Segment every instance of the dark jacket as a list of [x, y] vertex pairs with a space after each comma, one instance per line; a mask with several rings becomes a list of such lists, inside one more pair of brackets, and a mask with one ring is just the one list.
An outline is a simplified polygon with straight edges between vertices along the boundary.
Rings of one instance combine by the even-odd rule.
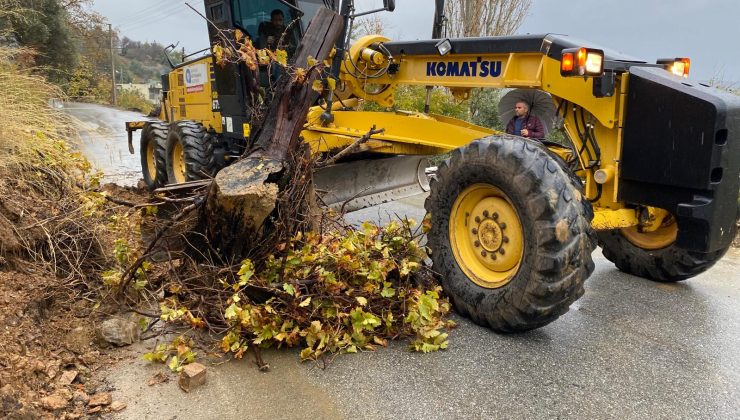
[[[543, 125], [539, 118], [533, 115], [528, 115], [524, 119], [524, 121], [522, 125], [522, 129], [527, 129], [529, 132], [528, 138], [541, 139], [545, 137], [544, 129]], [[507, 125], [506, 130], [507, 134], [514, 134], [516, 116], [514, 116]]]

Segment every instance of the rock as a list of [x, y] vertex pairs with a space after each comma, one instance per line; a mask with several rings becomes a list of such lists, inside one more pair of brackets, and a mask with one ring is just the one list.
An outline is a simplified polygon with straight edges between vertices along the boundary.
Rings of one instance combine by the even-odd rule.
[[103, 321], [98, 327], [97, 332], [98, 338], [105, 342], [118, 346], [124, 346], [132, 344], [139, 340], [141, 330], [138, 324], [133, 317], [125, 317], [117, 316]]
[[67, 419], [77, 419], [82, 418], [83, 414], [83, 413], [79, 411], [75, 411], [71, 413], [67, 413], [66, 416]]
[[66, 407], [68, 402], [63, 396], [55, 394], [41, 398], [41, 403], [44, 408], [51, 411], [58, 410]]
[[71, 371], [65, 371], [61, 376], [58, 382], [61, 385], [71, 385], [74, 381], [78, 374], [78, 372], [73, 370], [69, 370]]
[[81, 390], [76, 390], [73, 395], [73, 399], [74, 401], [78, 401], [84, 404], [86, 404], [89, 402], [90, 398], [88, 394]]
[[65, 346], [71, 351], [77, 354], [83, 354], [87, 349], [91, 340], [89, 335], [87, 329], [81, 326], [79, 326], [69, 331], [65, 336], [64, 341]]
[[152, 376], [148, 381], [148, 386], [153, 386], [159, 384], [164, 383], [169, 381], [169, 377], [165, 374], [161, 372], [160, 372]]
[[99, 412], [102, 410], [102, 406], [98, 406], [88, 409], [87, 414], [94, 414]]
[[206, 383], [206, 367], [199, 363], [191, 363], [184, 367], [180, 374], [179, 381], [179, 386], [186, 392]]
[[112, 404], [112, 397], [110, 393], [102, 392], [103, 393], [98, 393], [89, 398], [88, 406], [92, 407], [105, 406]]
[[11, 396], [13, 395], [13, 387], [9, 384], [7, 384], [0, 388], [0, 397]]
[[60, 365], [60, 361], [56, 360], [55, 360], [48, 363], [45, 371], [47, 375], [50, 379], [52, 379], [56, 377], [59, 371]]
[[120, 401], [113, 401], [110, 406], [110, 409], [113, 411], [120, 411], [126, 408], [126, 404]]

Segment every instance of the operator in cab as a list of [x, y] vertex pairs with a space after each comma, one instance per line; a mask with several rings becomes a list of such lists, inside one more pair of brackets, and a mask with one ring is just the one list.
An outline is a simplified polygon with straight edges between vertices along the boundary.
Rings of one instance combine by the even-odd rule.
[[508, 123], [506, 129], [507, 133], [523, 137], [535, 139], [540, 139], [544, 138], [544, 128], [540, 119], [536, 116], [529, 113], [529, 104], [522, 101], [520, 101], [515, 104], [515, 115]]
[[[283, 47], [278, 45], [278, 43], [286, 30], [284, 14], [282, 10], [276, 9], [271, 12], [271, 18], [269, 22], [261, 22], [258, 29], [258, 48], [267, 48], [271, 50]], [[288, 33], [285, 37], [289, 37]]]

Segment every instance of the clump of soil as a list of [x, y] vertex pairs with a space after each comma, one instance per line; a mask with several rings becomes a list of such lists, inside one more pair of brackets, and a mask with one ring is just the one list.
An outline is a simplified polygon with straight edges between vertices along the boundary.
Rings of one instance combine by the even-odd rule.
[[92, 304], [84, 300], [75, 300], [71, 289], [65, 293], [65, 288], [54, 275], [33, 272], [33, 268], [29, 265], [26, 272], [16, 271], [0, 271], [0, 416], [14, 418], [78, 418], [86, 413], [86, 398], [100, 389], [101, 384], [94, 380], [94, 373], [101, 362], [107, 358], [92, 343], [94, 329], [89, 318]]
[[[122, 213], [123, 206], [106, 199], [106, 195], [114, 197], [116, 201], [137, 204], [147, 199], [143, 191], [110, 185], [96, 191], [81, 189], [69, 183], [52, 185], [42, 180], [35, 185], [26, 184], [23, 179], [0, 177], [0, 281], [0, 418], [79, 418], [110, 410], [108, 406], [92, 407], [89, 399], [109, 390], [96, 374], [101, 366], [115, 357], [115, 352], [100, 348], [95, 343], [95, 324], [103, 317], [106, 306], [105, 296], [108, 289], [101, 280], [100, 272], [108, 263], [112, 238], [107, 237], [104, 222], [109, 216]], [[102, 209], [98, 214], [86, 215], [89, 197], [98, 197], [103, 203], [94, 204]]]

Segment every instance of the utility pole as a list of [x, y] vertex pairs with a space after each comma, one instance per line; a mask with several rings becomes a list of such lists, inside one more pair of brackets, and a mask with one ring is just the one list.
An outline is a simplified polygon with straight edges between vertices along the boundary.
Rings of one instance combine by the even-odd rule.
[[112, 26], [109, 22], [108, 27], [109, 27], [110, 43], [111, 66], [112, 84], [112, 101], [114, 106], [117, 105], [116, 84], [115, 70], [114, 53], [114, 41], [112, 29]]

